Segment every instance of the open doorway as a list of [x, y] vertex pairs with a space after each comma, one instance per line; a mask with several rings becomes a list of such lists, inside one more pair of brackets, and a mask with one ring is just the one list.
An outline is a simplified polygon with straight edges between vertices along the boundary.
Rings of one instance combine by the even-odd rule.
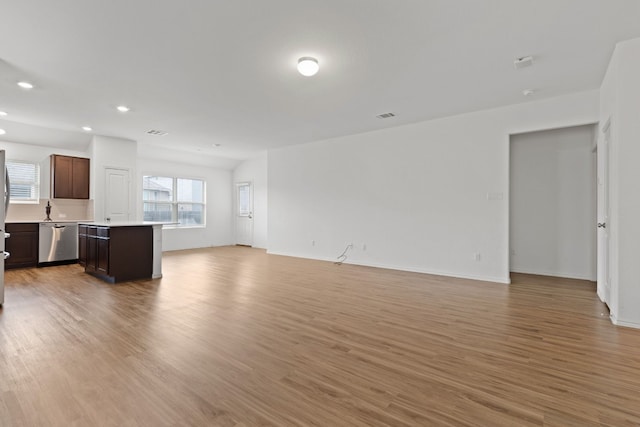
[[534, 274], [596, 281], [597, 261], [596, 226], [597, 200], [595, 140], [597, 136], [597, 129], [595, 125], [580, 126], [510, 135], [510, 218], [509, 243], [510, 247], [509, 266], [511, 272]]

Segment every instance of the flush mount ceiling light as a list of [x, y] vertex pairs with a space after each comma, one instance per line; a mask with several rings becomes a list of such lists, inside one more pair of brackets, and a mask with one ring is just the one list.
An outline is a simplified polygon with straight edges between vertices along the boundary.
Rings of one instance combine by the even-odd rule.
[[2, 135], [6, 134], [6, 131], [4, 129], [0, 129], [0, 135]]
[[92, 130], [92, 128], [88, 126], [83, 126], [82, 129], [83, 130], [87, 132], [91, 132]]
[[301, 57], [298, 61], [297, 70], [304, 76], [312, 76], [316, 74], [319, 70], [319, 64], [317, 59], [310, 57]]
[[5, 111], [0, 111], [0, 116], [6, 116], [9, 114], [5, 112], [3, 112]]
[[125, 113], [130, 111], [130, 108], [124, 105], [121, 105], [116, 107], [119, 112]]
[[21, 81], [17, 83], [18, 86], [24, 89], [29, 90], [34, 88], [34, 85], [28, 82], [24, 81]]
[[526, 90], [522, 90], [524, 91], [522, 92], [524, 96], [530, 96], [534, 94], [536, 92], [532, 89], [524, 89]]

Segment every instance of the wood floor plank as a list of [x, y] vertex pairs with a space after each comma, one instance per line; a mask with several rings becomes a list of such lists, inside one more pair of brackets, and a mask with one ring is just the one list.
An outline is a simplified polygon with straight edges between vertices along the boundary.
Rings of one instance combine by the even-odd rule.
[[108, 284], [87, 275], [77, 265], [11, 270], [6, 273], [6, 303], [0, 314], [0, 425], [5, 426], [381, 426], [607, 426], [640, 425], [640, 331], [611, 325], [606, 307], [597, 299], [593, 282], [514, 274], [511, 286], [507, 285], [269, 255], [260, 250], [243, 247], [224, 247], [164, 253], [162, 279]]

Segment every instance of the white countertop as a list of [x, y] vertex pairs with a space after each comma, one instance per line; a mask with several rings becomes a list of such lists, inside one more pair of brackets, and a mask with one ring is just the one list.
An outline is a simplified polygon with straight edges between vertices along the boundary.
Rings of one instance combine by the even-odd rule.
[[49, 221], [39, 220], [20, 220], [18, 221], [8, 221], [5, 223], [22, 224], [50, 224], [75, 223], [79, 224], [106, 227], [141, 226], [152, 226], [175, 225], [179, 223], [167, 222], [137, 221], [115, 222], [84, 220], [53, 220]]
[[139, 226], [159, 226], [168, 225], [173, 223], [160, 222], [142, 221], [111, 222], [87, 221], [78, 221], [79, 224], [84, 225], [96, 226], [105, 227], [116, 227]]
[[41, 220], [14, 220], [10, 221], [6, 221], [6, 223], [10, 223], [19, 224], [28, 223], [32, 224], [37, 223], [83, 223], [90, 222], [90, 220], [53, 220], [49, 221]]

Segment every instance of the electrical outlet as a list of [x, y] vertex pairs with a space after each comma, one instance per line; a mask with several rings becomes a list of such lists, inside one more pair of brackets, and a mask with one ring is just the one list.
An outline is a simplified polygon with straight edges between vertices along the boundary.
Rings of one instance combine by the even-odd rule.
[[366, 251], [367, 250], [367, 246], [366, 244], [362, 244], [362, 251]]
[[60, 218], [65, 218], [68, 216], [64, 213], [59, 213], [58, 216]]
[[311, 241], [311, 246], [315, 246], [316, 245], [316, 241], [314, 240]]
[[479, 252], [475, 252], [474, 255], [474, 260], [476, 261], [480, 261], [481, 259], [481, 254]]

